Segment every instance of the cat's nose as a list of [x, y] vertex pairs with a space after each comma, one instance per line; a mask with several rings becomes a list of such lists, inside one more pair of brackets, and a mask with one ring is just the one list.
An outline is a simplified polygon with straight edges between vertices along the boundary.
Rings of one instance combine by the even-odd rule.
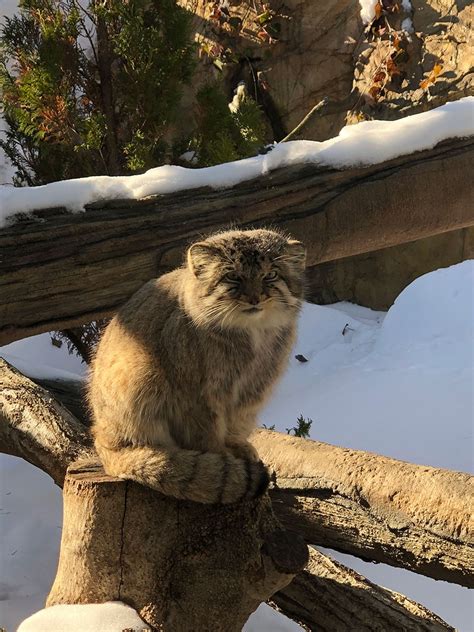
[[254, 306], [259, 304], [260, 303], [260, 299], [259, 298], [254, 296], [255, 297], [249, 297], [248, 301], [249, 303], [250, 304]]

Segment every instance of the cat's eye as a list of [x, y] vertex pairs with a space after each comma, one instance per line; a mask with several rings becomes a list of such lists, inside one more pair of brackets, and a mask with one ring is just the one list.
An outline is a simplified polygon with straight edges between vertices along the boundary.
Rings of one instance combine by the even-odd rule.
[[235, 282], [241, 281], [239, 276], [236, 272], [232, 271], [229, 271], [224, 277], [225, 280]]
[[278, 272], [274, 271], [272, 271], [268, 273], [263, 277], [265, 281], [273, 281], [277, 279], [278, 277]]

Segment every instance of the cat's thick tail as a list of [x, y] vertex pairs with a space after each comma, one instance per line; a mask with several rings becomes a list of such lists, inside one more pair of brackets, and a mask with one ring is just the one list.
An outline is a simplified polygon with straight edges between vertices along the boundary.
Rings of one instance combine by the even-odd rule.
[[269, 475], [264, 463], [237, 458], [232, 455], [172, 448], [130, 447], [112, 450], [96, 444], [97, 451], [102, 461], [105, 471], [110, 475], [137, 482], [172, 497], [210, 504], [219, 503], [226, 504], [257, 497], [265, 492], [269, 483]]

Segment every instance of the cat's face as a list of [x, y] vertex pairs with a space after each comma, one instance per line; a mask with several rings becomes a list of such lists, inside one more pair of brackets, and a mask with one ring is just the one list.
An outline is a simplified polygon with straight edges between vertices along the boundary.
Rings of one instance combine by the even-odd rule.
[[245, 231], [230, 231], [214, 235], [203, 241], [192, 245], [188, 250], [187, 265], [200, 285], [199, 299], [202, 310], [200, 322], [226, 327], [239, 328], [267, 328], [283, 326], [295, 317], [303, 297], [303, 276], [305, 264], [305, 249], [301, 243], [273, 231], [261, 229]]

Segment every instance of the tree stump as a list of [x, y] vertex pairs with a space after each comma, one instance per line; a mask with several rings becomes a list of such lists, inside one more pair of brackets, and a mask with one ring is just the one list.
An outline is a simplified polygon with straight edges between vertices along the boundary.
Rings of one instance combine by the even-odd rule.
[[47, 601], [48, 606], [64, 603], [96, 603], [119, 600], [131, 605], [152, 629], [174, 631], [224, 632], [240, 631], [248, 617], [260, 604], [289, 583], [308, 561], [308, 551], [302, 537], [282, 529], [274, 516], [268, 495], [256, 500], [225, 506], [209, 506], [172, 499], [132, 482], [106, 476], [99, 464], [88, 462], [73, 464], [68, 470], [64, 487], [64, 518], [59, 564], [56, 578]]

